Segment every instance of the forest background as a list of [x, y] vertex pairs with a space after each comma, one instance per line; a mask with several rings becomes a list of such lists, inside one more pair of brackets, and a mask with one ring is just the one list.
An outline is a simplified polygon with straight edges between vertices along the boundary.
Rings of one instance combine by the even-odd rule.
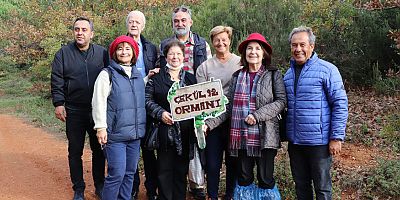
[[[95, 36], [92, 42], [108, 47], [113, 38], [126, 33], [125, 19], [130, 10], [141, 10], [146, 16], [146, 27], [142, 34], [156, 45], [163, 39], [172, 36], [171, 11], [174, 7], [184, 4], [190, 6], [193, 12], [193, 31], [198, 33], [209, 41], [209, 31], [216, 25], [226, 25], [234, 28], [232, 51], [236, 53], [238, 44], [253, 32], [262, 33], [274, 48], [272, 63], [283, 71], [287, 70], [290, 57], [290, 47], [288, 43], [288, 35], [293, 28], [303, 24], [312, 27], [317, 37], [315, 50], [320, 57], [335, 64], [342, 74], [349, 97], [350, 112], [346, 142], [350, 144], [376, 152], [375, 162], [369, 166], [347, 166], [335, 161], [333, 171], [335, 200], [347, 193], [353, 199], [394, 199], [400, 195], [400, 107], [400, 0], [229, 0], [193, 0], [189, 1], [173, 0], [150, 0], [126, 1], [120, 0], [0, 0], [0, 111], [27, 117], [37, 125], [48, 128], [63, 135], [63, 124], [54, 119], [50, 96], [50, 65], [55, 53], [60, 47], [73, 39], [72, 22], [77, 16], [87, 16], [94, 21]], [[287, 199], [294, 199], [294, 187], [290, 173], [287, 155], [283, 149], [277, 162], [276, 176], [283, 195]]]

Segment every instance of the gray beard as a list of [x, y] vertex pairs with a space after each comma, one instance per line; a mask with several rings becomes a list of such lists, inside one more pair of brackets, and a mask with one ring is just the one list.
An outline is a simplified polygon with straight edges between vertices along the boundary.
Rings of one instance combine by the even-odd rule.
[[174, 31], [177, 36], [182, 36], [187, 35], [190, 30], [184, 29], [175, 29]]

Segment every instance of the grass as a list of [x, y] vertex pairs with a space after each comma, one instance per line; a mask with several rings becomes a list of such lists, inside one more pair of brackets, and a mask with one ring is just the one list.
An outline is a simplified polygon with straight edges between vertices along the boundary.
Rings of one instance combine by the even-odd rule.
[[29, 91], [33, 85], [28, 78], [22, 73], [8, 73], [0, 78], [0, 112], [7, 114], [13, 114], [26, 119], [31, 122], [38, 127], [42, 127], [61, 136], [65, 135], [61, 133], [65, 130], [65, 125], [54, 117], [54, 107], [53, 107], [50, 99], [46, 99], [39, 95], [30, 93]]

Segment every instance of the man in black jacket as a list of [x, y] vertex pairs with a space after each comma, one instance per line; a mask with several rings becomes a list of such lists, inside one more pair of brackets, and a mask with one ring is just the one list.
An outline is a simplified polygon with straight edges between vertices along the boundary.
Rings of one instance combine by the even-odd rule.
[[[129, 13], [126, 19], [126, 23], [128, 34], [126, 35], [133, 37], [138, 44], [139, 48], [139, 55], [136, 64], [137, 69], [141, 72], [146, 81], [155, 73], [159, 73], [158, 62], [158, 54], [157, 47], [145, 38], [141, 33], [144, 30], [146, 21], [143, 13], [136, 10]], [[144, 167], [145, 175], [146, 179], [144, 184], [146, 188], [148, 200], [152, 200], [157, 198], [157, 190], [158, 186], [157, 181], [157, 164], [155, 152], [154, 150], [148, 150], [144, 148], [142, 142], [142, 156]], [[140, 181], [139, 172], [139, 167], [138, 167], [134, 178], [132, 196], [133, 199], [137, 199], [138, 197]], [[148, 116], [147, 120], [147, 124], [150, 124], [151, 120]], [[148, 129], [147, 125], [146, 132]]]
[[68, 141], [68, 156], [71, 180], [73, 185], [74, 195], [74, 200], [84, 200], [85, 183], [83, 177], [83, 172], [82, 157], [85, 141], [86, 131], [89, 135], [90, 145], [92, 152], [92, 172], [95, 188], [95, 194], [101, 198], [104, 180], [105, 164], [105, 159], [100, 145], [97, 140], [96, 132], [93, 128], [94, 124], [92, 117], [92, 111], [91, 104], [94, 85], [96, 79], [103, 67], [108, 65], [109, 61], [107, 50], [100, 46], [91, 43], [94, 34], [92, 21], [84, 17], [78, 17], [73, 24], [74, 41], [62, 47], [56, 54], [52, 63], [51, 84], [51, 89], [53, 104], [55, 107], [55, 114], [57, 118], [66, 123], [66, 133]]
[[[195, 75], [198, 66], [208, 59], [212, 57], [211, 51], [209, 45], [204, 38], [195, 33], [191, 31], [191, 27], [193, 23], [191, 16], [191, 11], [189, 7], [182, 5], [174, 9], [172, 15], [172, 24], [175, 35], [162, 41], [160, 45], [160, 66], [165, 68], [166, 64], [166, 55], [163, 55], [164, 48], [169, 41], [174, 40], [178, 40], [185, 45], [185, 50], [184, 65], [182, 69], [186, 71]], [[196, 183], [192, 177], [194, 176], [189, 175], [189, 191], [195, 199], [201, 200], [205, 199], [206, 195], [205, 190], [205, 183]], [[202, 161], [204, 161], [205, 156], [204, 151], [199, 151]], [[195, 174], [195, 170], [189, 166], [189, 174]], [[202, 171], [203, 175], [204, 170], [202, 169], [196, 169]], [[205, 162], [202, 162], [203, 167]]]

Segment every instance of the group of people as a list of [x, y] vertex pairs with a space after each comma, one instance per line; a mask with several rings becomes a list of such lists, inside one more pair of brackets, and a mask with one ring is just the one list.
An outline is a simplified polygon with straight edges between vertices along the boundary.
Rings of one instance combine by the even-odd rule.
[[[86, 17], [78, 17], [73, 24], [74, 41], [62, 47], [56, 54], [52, 64], [51, 89], [56, 117], [66, 123], [66, 133], [68, 140], [68, 157], [74, 200], [84, 200], [85, 183], [83, 177], [82, 155], [87, 132], [92, 152], [92, 171], [96, 196], [102, 200], [137, 199], [140, 182], [138, 164], [141, 150], [144, 168], [147, 199], [182, 200], [186, 198], [187, 186], [195, 199], [218, 200], [220, 173], [224, 157], [226, 168], [226, 186], [224, 198], [238, 200], [255, 199], [276, 200], [281, 198], [274, 176], [274, 160], [281, 145], [278, 115], [287, 107], [287, 121], [286, 125], [291, 169], [298, 199], [315, 199], [332, 199], [332, 191], [330, 171], [333, 156], [340, 153], [345, 134], [345, 130], [348, 113], [346, 92], [338, 69], [332, 64], [319, 58], [314, 50], [315, 38], [311, 28], [301, 26], [293, 29], [289, 36], [291, 54], [290, 67], [284, 76], [277, 67], [271, 65], [273, 48], [261, 33], [252, 33], [238, 45], [239, 56], [231, 52], [232, 28], [227, 26], [216, 26], [210, 32], [210, 41], [216, 53], [212, 56], [210, 47], [204, 38], [191, 31], [192, 22], [191, 11], [187, 6], [179, 6], [172, 11], [173, 36], [162, 41], [159, 49], [141, 34], [145, 27], [145, 15], [139, 11], [131, 11], [126, 18], [127, 34], [117, 37], [110, 45], [108, 50], [90, 42], [94, 35], [93, 22]], [[220, 78], [224, 93], [229, 99], [226, 112], [216, 118], [208, 119], [203, 127], [206, 137], [206, 149], [198, 149], [193, 120], [173, 121], [167, 96], [171, 85], [178, 81], [181, 87]], [[154, 150], [146, 149], [141, 142], [152, 124], [158, 124], [158, 148]], [[206, 172], [206, 184], [196, 182], [190, 174], [197, 170]], [[194, 157], [200, 157], [202, 169], [190, 169], [189, 164]], [[257, 184], [255, 184], [254, 171], [256, 165]]]

